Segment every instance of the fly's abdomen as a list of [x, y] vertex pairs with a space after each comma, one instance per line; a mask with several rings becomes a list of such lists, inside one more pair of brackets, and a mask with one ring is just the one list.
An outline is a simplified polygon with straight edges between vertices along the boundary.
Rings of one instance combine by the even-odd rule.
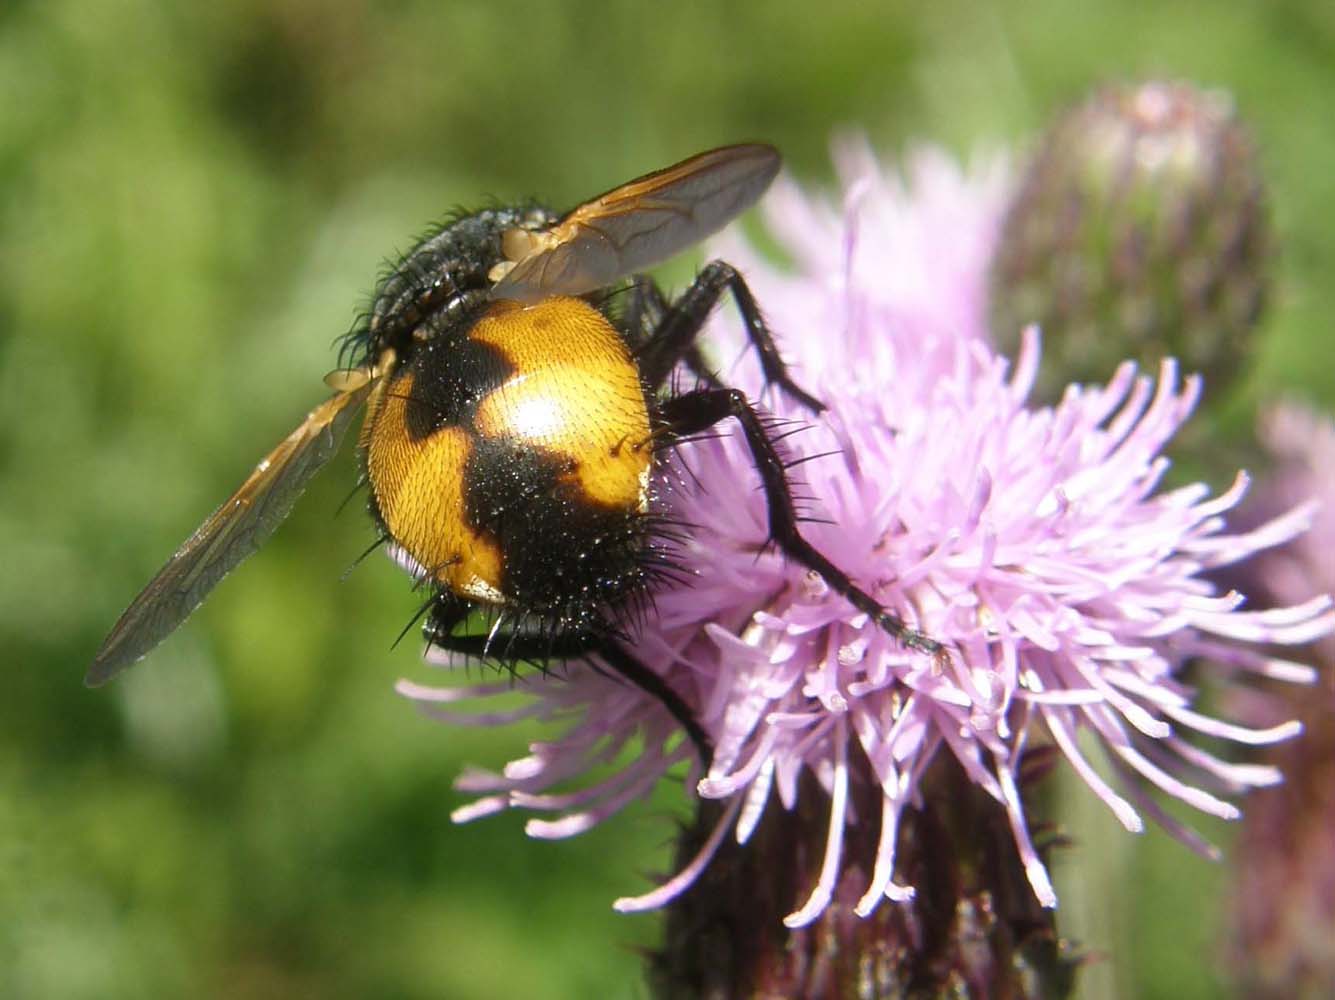
[[634, 362], [621, 336], [602, 314], [579, 298], [553, 297], [530, 306], [497, 302], [471, 327], [464, 344], [431, 344], [390, 380], [373, 405], [363, 445], [376, 511], [387, 532], [440, 587], [466, 598], [564, 618], [615, 601], [639, 585], [653, 447], [648, 405]]
[[482, 399], [476, 410], [475, 427], [481, 436], [544, 452], [566, 467], [565, 479], [574, 496], [593, 506], [612, 509], [640, 509], [644, 502], [651, 457], [649, 418], [644, 392], [627, 346], [605, 317], [582, 300], [558, 296], [527, 307], [506, 303], [497, 305], [474, 326], [469, 339], [492, 348], [507, 359], [515, 374]]

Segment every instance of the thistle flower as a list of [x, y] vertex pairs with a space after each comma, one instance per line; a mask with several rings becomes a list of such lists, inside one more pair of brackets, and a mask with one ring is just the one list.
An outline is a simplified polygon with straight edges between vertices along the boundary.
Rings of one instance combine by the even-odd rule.
[[[1335, 552], [1335, 422], [1327, 415], [1321, 415], [1300, 404], [1289, 402], [1270, 407], [1263, 416], [1259, 431], [1260, 444], [1273, 466], [1254, 498], [1247, 505], [1238, 521], [1250, 525], [1259, 523], [1301, 503], [1316, 503], [1311, 529], [1291, 543], [1268, 551], [1245, 565], [1239, 581], [1274, 603], [1296, 602], [1315, 591], [1335, 594], [1335, 566], [1330, 555]], [[1319, 663], [1335, 668], [1335, 634], [1328, 634], [1316, 642]]]
[[[1021, 803], [1021, 765], [1029, 744], [1051, 743], [1128, 830], [1140, 831], [1144, 812], [1197, 848], [1209, 849], [1159, 808], [1154, 791], [1225, 819], [1239, 814], [1221, 795], [1276, 782], [1274, 769], [1228, 763], [1192, 742], [1197, 733], [1255, 747], [1296, 736], [1294, 722], [1254, 730], [1200, 713], [1179, 671], [1187, 660], [1207, 660], [1212, 670], [1309, 682], [1311, 670], [1273, 654], [1268, 647], [1305, 642], [1335, 627], [1326, 597], [1262, 611], [1211, 585], [1207, 573], [1290, 539], [1305, 529], [1312, 511], [1300, 506], [1247, 533], [1229, 533], [1222, 518], [1246, 490], [1245, 475], [1217, 496], [1201, 484], [1165, 489], [1163, 448], [1194, 408], [1201, 384], [1165, 360], [1153, 380], [1124, 363], [1103, 386], [1071, 387], [1051, 409], [1025, 405], [1039, 365], [1039, 333], [1027, 330], [1013, 363], [991, 349], [984, 319], [987, 267], [1002, 206], [1004, 172], [994, 164], [964, 174], [937, 153], [918, 156], [904, 181], [882, 171], [864, 145], [849, 141], [837, 153], [843, 203], [827, 204], [782, 178], [766, 201], [766, 222], [796, 266], [783, 272], [734, 235], [711, 248], [740, 267], [770, 317], [799, 382], [830, 406], [818, 420], [766, 387], [729, 310], [714, 318], [713, 342], [723, 375], [795, 428], [784, 440], [794, 479], [807, 499], [806, 537], [896, 614], [948, 645], [945, 663], [900, 646], [805, 570], [765, 548], [767, 512], [740, 436], [726, 432], [679, 447], [660, 505], [691, 530], [676, 554], [686, 582], [660, 591], [638, 638], [637, 655], [686, 698], [717, 748], [702, 776], [689, 771], [688, 792], [716, 805], [714, 824], [676, 874], [651, 892], [615, 903], [627, 912], [661, 906], [682, 894], [707, 868], [725, 837], [745, 844], [764, 818], [817, 808], [827, 819], [812, 878], [783, 923], [802, 928], [845, 901], [844, 873], [861, 872], [862, 884], [845, 909], [872, 916], [886, 899], [912, 900], [916, 887], [898, 875], [901, 819], [924, 804], [922, 781], [935, 760], [952, 760], [1003, 816], [1034, 897], [1046, 908], [1058, 901]], [[510, 808], [544, 814], [527, 825], [531, 836], [553, 838], [580, 833], [641, 797], [693, 751], [663, 708], [637, 689], [589, 666], [575, 665], [519, 683], [534, 698], [521, 708], [471, 713], [455, 704], [514, 690], [512, 684], [436, 688], [401, 681], [400, 691], [447, 721], [496, 726], [527, 715], [569, 720], [563, 733], [494, 773], [469, 771], [457, 785], [478, 798], [455, 814], [460, 822]], [[1083, 755], [1080, 732], [1096, 735], [1120, 791]]]
[[[1292, 744], [1271, 755], [1287, 776], [1285, 785], [1258, 796], [1249, 810], [1236, 847], [1248, 860], [1235, 873], [1232, 958], [1246, 996], [1281, 997], [1320, 995], [1335, 978], [1335, 837], [1335, 677], [1335, 638], [1327, 634], [1314, 648], [1324, 673], [1318, 696], [1305, 699], [1298, 715], [1308, 730], [1301, 746]], [[1335, 593], [1335, 570], [1330, 557], [1335, 548], [1335, 422], [1293, 403], [1272, 408], [1262, 424], [1260, 439], [1276, 466], [1243, 514], [1255, 522], [1308, 496], [1321, 502], [1311, 531], [1280, 549], [1266, 552], [1243, 568], [1248, 587], [1274, 601], [1291, 601], [1316, 589]], [[1274, 716], [1273, 699], [1253, 697], [1238, 707], [1247, 714]]]

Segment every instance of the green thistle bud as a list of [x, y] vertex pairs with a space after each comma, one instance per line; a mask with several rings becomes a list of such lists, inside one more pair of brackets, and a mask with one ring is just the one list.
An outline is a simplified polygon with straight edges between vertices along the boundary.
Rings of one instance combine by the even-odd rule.
[[1006, 214], [991, 274], [993, 331], [1004, 349], [1014, 348], [1023, 327], [1034, 321], [1043, 327], [1046, 370], [1040, 387], [1049, 397], [1070, 381], [1103, 380], [1126, 357], [1153, 367], [1164, 356], [1177, 356], [1186, 371], [1202, 371], [1211, 387], [1238, 373], [1265, 298], [1271, 242], [1263, 187], [1253, 146], [1227, 95], [1179, 83], [1149, 82], [1137, 85], [1107, 87], [1059, 119], [1044, 138]]

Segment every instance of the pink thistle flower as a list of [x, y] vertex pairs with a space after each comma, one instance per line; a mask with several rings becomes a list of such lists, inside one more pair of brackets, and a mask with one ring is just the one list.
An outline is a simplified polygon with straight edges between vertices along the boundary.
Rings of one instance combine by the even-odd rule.
[[[1310, 530], [1291, 544], [1264, 553], [1246, 567], [1246, 575], [1254, 586], [1275, 602], [1297, 602], [1315, 589], [1335, 594], [1335, 486], [1335, 422], [1327, 415], [1319, 414], [1298, 403], [1288, 402], [1269, 407], [1260, 426], [1261, 443], [1276, 466], [1246, 510], [1249, 520], [1257, 521], [1298, 505], [1315, 501], [1317, 505]], [[1335, 665], [1335, 635], [1327, 634], [1317, 645], [1319, 663]]]
[[[1251, 997], [1321, 996], [1335, 977], [1335, 870], [1335, 718], [1335, 641], [1329, 633], [1315, 645], [1315, 655], [1323, 673], [1321, 687], [1303, 701], [1297, 712], [1308, 729], [1302, 744], [1285, 746], [1269, 756], [1286, 774], [1286, 784], [1256, 797], [1250, 805], [1236, 848], [1248, 861], [1234, 871], [1232, 958], [1242, 992]], [[1295, 601], [1315, 589], [1335, 592], [1335, 570], [1330, 557], [1335, 548], [1335, 421], [1290, 402], [1271, 408], [1261, 426], [1261, 441], [1275, 467], [1243, 515], [1254, 522], [1312, 496], [1321, 502], [1311, 530], [1290, 544], [1261, 554], [1241, 569], [1237, 579], [1275, 602]], [[1252, 697], [1235, 699], [1238, 711], [1248, 717], [1274, 718], [1279, 698], [1274, 692], [1248, 692]]]
[[[884, 898], [911, 899], [914, 886], [895, 882], [897, 834], [903, 810], [920, 804], [918, 781], [937, 754], [949, 755], [1004, 810], [1033, 893], [1044, 906], [1056, 906], [1055, 893], [1029, 832], [1018, 789], [1021, 754], [1032, 740], [1051, 742], [1129, 831], [1141, 831], [1145, 812], [1201, 851], [1209, 848], [1159, 808], [1153, 789], [1220, 818], [1239, 814], [1223, 796], [1280, 780], [1273, 768], [1228, 763], [1191, 742], [1196, 733], [1254, 746], [1291, 738], [1298, 723], [1255, 729], [1202, 715], [1180, 671], [1189, 659], [1218, 670], [1309, 682], [1312, 670], [1274, 655], [1268, 647], [1308, 642], [1335, 627], [1328, 597], [1260, 611], [1210, 583], [1208, 573], [1291, 539], [1306, 528], [1312, 511], [1302, 505], [1247, 533], [1229, 533], [1222, 518], [1246, 490], [1245, 475], [1216, 497], [1202, 484], [1165, 489], [1163, 448], [1192, 411], [1201, 385], [1166, 362], [1153, 380], [1126, 363], [1102, 386], [1071, 387], [1054, 408], [1025, 405], [1039, 362], [1039, 336], [1029, 330], [1013, 364], [990, 348], [984, 319], [988, 261], [1004, 200], [1004, 170], [996, 164], [963, 173], [937, 153], [920, 154], [903, 180], [882, 171], [864, 145], [846, 142], [835, 158], [845, 192], [841, 205], [819, 201], [782, 178], [765, 203], [766, 221], [796, 266], [779, 270], [734, 234], [711, 248], [743, 270], [769, 316], [799, 382], [830, 406], [818, 421], [766, 387], [729, 310], [719, 310], [711, 332], [725, 380], [768, 404], [777, 419], [806, 425], [783, 442], [807, 505], [806, 537], [896, 614], [948, 645], [945, 664], [897, 644], [807, 571], [767, 550], [764, 501], [740, 436], [729, 433], [680, 447], [661, 503], [692, 529], [677, 555], [689, 583], [660, 591], [636, 652], [688, 700], [717, 748], [703, 775], [689, 774], [690, 791], [722, 804], [721, 818], [696, 857], [654, 891], [615, 903], [627, 912], [664, 905], [692, 884], [726, 836], [745, 843], [765, 810], [794, 809], [804, 771], [828, 794], [829, 832], [815, 888], [785, 922], [798, 928], [821, 916], [849, 863], [871, 872], [855, 910], [868, 916]], [[530, 836], [565, 837], [586, 830], [640, 797], [693, 751], [668, 714], [641, 691], [583, 665], [520, 682], [535, 698], [522, 708], [472, 715], [453, 704], [513, 690], [512, 684], [437, 689], [401, 681], [400, 691], [448, 721], [495, 726], [526, 715], [570, 719], [562, 736], [536, 745], [498, 774], [473, 771], [457, 786], [479, 797], [454, 815], [459, 822], [513, 807], [551, 816], [529, 822]], [[881, 791], [879, 818], [852, 808], [849, 773], [866, 766]], [[844, 857], [847, 827], [880, 821], [875, 857]], [[1112, 780], [1085, 757], [1076, 738], [1083, 729], [1099, 737]], [[591, 785], [580, 780], [594, 768], [606, 776]]]

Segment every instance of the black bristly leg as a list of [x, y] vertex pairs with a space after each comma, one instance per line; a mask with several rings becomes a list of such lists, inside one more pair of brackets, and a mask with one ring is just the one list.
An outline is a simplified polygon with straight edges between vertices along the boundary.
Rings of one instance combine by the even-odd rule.
[[429, 642], [436, 642], [436, 636], [447, 636], [469, 616], [471, 610], [469, 604], [452, 593], [442, 592], [437, 595], [432, 603], [429, 615], [423, 626], [423, 633]]
[[906, 647], [926, 653], [939, 660], [946, 655], [942, 643], [908, 626], [904, 620], [886, 610], [802, 536], [798, 527], [798, 517], [787, 478], [785, 467], [757, 413], [745, 395], [737, 389], [701, 389], [662, 402], [662, 415], [675, 435], [684, 436], [700, 433], [731, 416], [738, 421], [762, 482], [767, 504], [770, 539], [784, 554], [819, 574], [828, 586]]
[[[632, 277], [632, 285], [628, 293], [630, 303], [624, 315], [624, 323], [637, 353], [643, 355], [654, 343], [654, 339], [665, 316], [671, 307], [661, 289], [653, 279], [643, 274]], [[691, 343], [679, 360], [695, 375], [699, 385], [714, 388], [722, 388], [723, 384], [706, 360], [697, 343]], [[649, 384], [656, 384], [654, 379], [648, 377]], [[657, 381], [661, 381], [665, 376], [658, 376]]]
[[630, 286], [626, 293], [627, 303], [622, 320], [629, 335], [629, 341], [637, 354], [643, 353], [649, 346], [655, 332], [658, 328], [670, 306], [662, 290], [650, 276], [640, 274], [632, 276]]
[[707, 766], [713, 754], [711, 741], [682, 697], [658, 674], [639, 661], [636, 657], [614, 640], [589, 634], [535, 635], [504, 631], [494, 635], [454, 635], [451, 630], [458, 622], [446, 626], [447, 619], [438, 620], [434, 612], [424, 631], [429, 644], [445, 650], [484, 659], [491, 658], [503, 663], [524, 662], [542, 666], [546, 661], [584, 659], [596, 655], [625, 680], [657, 700], [683, 728], [699, 754], [702, 765]]
[[[827, 407], [800, 387], [792, 379], [750, 290], [742, 276], [727, 262], [716, 260], [705, 265], [689, 288], [670, 304], [665, 302], [661, 292], [648, 281], [654, 292], [649, 294], [638, 281], [635, 293], [650, 299], [640, 304], [641, 309], [660, 308], [662, 317], [638, 356], [642, 375], [651, 386], [660, 386], [678, 362], [685, 360], [697, 374], [702, 374], [702, 360], [693, 346], [711, 311], [725, 289], [730, 291], [741, 315], [749, 339], [758, 354], [765, 380], [817, 415]], [[706, 374], [705, 382], [717, 383], [713, 376]]]

